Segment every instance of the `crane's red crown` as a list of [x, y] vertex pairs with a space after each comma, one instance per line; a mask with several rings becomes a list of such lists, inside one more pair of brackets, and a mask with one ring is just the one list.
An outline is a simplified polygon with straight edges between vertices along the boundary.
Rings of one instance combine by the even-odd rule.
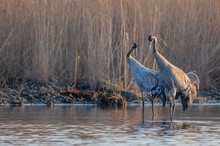
[[148, 39], [151, 43], [154, 39], [157, 43], [157, 39], [156, 36], [150, 34], [148, 37]]

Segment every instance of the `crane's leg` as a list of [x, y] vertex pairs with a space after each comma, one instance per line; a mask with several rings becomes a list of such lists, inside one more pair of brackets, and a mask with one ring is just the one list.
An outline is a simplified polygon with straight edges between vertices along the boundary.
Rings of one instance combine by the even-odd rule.
[[172, 105], [172, 121], [173, 119], [173, 118], [175, 110], [176, 104], [175, 106], [176, 102], [175, 104], [175, 98]]
[[173, 118], [175, 109], [175, 100], [172, 102], [170, 102], [170, 116], [171, 122], [173, 122]]
[[170, 105], [170, 117], [171, 123], [173, 121], [172, 112], [172, 103], [170, 101], [169, 105], [170, 103], [169, 107]]
[[170, 99], [170, 97], [167, 98], [169, 104], [170, 112], [170, 119], [172, 123], [172, 117], [173, 119], [172, 114], [172, 103]]
[[152, 109], [152, 122], [154, 118], [154, 108], [153, 99], [151, 99]]
[[145, 102], [144, 101], [144, 96], [142, 92], [142, 124], [144, 124], [144, 106]]

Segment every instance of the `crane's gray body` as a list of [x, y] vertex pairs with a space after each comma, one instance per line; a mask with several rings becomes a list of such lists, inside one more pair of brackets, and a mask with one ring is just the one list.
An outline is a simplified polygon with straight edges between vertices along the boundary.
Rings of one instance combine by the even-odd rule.
[[[154, 37], [155, 38], [150, 37], [149, 41], [153, 41], [153, 54], [159, 69], [158, 73], [159, 75], [159, 79], [161, 83], [164, 88], [164, 92], [169, 101], [177, 99], [178, 97], [177, 92], [180, 96], [181, 94], [181, 99], [183, 107], [183, 111], [184, 110], [188, 108], [188, 104], [191, 105], [194, 98], [196, 97], [197, 91], [199, 87], [199, 79], [197, 75], [193, 72], [190, 72], [187, 74], [183, 71], [177, 67], [172, 64], [158, 52], [156, 48], [156, 44], [155, 44], [157, 39]], [[172, 97], [172, 99], [169, 98]]]
[[175, 97], [176, 92], [178, 91], [182, 91], [187, 89], [190, 83], [190, 80], [188, 76], [180, 69], [173, 65], [164, 58], [159, 52], [155, 52], [154, 55], [156, 61], [159, 69], [158, 73], [159, 75], [159, 79], [163, 86], [164, 86], [166, 94], [167, 94], [170, 96]]
[[162, 89], [160, 88], [162, 87], [160, 83], [159, 84], [159, 80], [157, 72], [151, 69], [145, 67], [136, 60], [131, 56], [129, 56], [128, 58], [127, 56], [127, 61], [130, 67], [130, 70], [133, 77], [134, 81], [138, 86], [140, 88], [141, 92], [144, 92], [148, 94], [154, 94], [160, 92], [161, 92]]

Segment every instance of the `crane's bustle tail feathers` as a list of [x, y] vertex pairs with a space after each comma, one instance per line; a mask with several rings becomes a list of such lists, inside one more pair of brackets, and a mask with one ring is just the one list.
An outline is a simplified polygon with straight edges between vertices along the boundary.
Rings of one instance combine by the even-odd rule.
[[187, 73], [187, 75], [190, 79], [191, 81], [195, 86], [198, 92], [199, 89], [199, 87], [200, 81], [198, 75], [195, 73], [197, 72], [191, 71]]
[[164, 91], [162, 91], [160, 95], [160, 98], [163, 104], [163, 106], [164, 108], [167, 102], [167, 99], [165, 93], [164, 95]]

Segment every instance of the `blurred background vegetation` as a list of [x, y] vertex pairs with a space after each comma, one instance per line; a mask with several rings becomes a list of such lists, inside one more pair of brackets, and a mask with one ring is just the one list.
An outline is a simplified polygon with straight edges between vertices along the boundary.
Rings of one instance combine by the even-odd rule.
[[133, 84], [126, 59], [126, 52], [130, 49], [133, 42], [138, 43], [138, 50], [132, 55], [147, 67], [157, 69], [155, 63], [149, 41], [147, 40], [148, 34], [153, 33], [159, 38], [159, 51], [171, 62], [186, 72], [191, 71], [196, 71], [201, 79], [201, 85], [202, 89], [207, 89], [220, 86], [220, 4], [220, 0], [132, 0], [0, 0], [0, 84], [2, 88], [8, 81], [21, 79], [26, 80], [35, 80], [45, 82], [52, 80], [57, 80], [74, 82], [79, 81], [88, 81], [95, 87], [105, 82], [117, 85], [125, 90], [136, 88]]

